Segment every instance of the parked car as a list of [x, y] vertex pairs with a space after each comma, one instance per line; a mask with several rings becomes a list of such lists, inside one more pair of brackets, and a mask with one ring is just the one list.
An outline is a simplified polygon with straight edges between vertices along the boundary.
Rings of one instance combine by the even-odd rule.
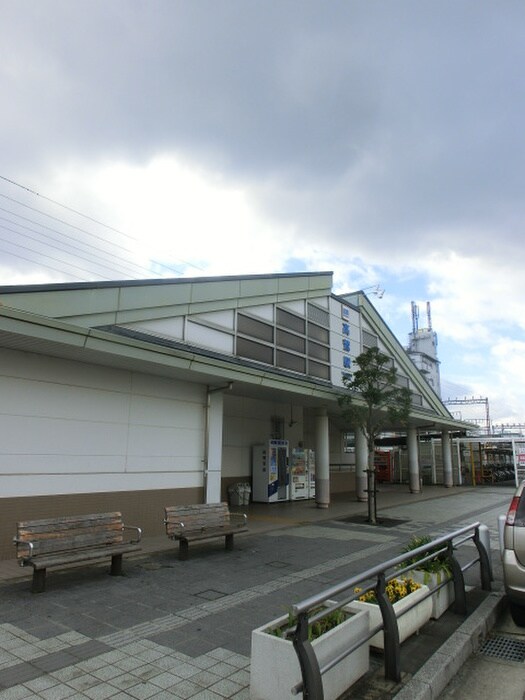
[[503, 573], [505, 590], [508, 597], [511, 615], [515, 624], [521, 627], [525, 627], [525, 479], [518, 487], [512, 499], [503, 527], [502, 550]]

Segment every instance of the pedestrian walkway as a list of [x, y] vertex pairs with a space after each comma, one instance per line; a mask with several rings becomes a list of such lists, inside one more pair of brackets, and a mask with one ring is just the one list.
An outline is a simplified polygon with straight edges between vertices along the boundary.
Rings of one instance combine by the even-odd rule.
[[[351, 493], [334, 498], [328, 510], [317, 508], [311, 501], [271, 504], [251, 504], [246, 508], [250, 533], [237, 536], [234, 551], [226, 552], [217, 540], [191, 546], [188, 561], [178, 561], [176, 546], [165, 537], [144, 537], [142, 554], [124, 559], [124, 577], [108, 577], [107, 564], [48, 573], [48, 590], [39, 596], [29, 593], [31, 570], [21, 569], [11, 560], [0, 564], [0, 700], [32, 698], [81, 698], [122, 700], [132, 698], [211, 700], [248, 700], [251, 630], [287, 611], [292, 604], [397, 553], [414, 532], [438, 534], [479, 519], [479, 512], [491, 514], [505, 511], [510, 492], [495, 489], [426, 487], [422, 494], [409, 494], [405, 485], [383, 485], [378, 496], [380, 527], [365, 524], [366, 504], [357, 502]], [[447, 621], [433, 627], [422, 645], [418, 642], [405, 658], [404, 684], [411, 680], [438, 647], [462, 622], [447, 612]], [[399, 689], [381, 688], [376, 698], [390, 698]]]

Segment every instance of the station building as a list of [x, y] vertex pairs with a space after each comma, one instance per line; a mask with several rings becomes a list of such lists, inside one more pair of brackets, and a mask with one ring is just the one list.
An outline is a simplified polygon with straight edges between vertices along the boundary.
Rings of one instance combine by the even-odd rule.
[[424, 432], [442, 436], [442, 482], [452, 487], [450, 433], [462, 426], [451, 415], [363, 292], [334, 295], [332, 272], [54, 284], [0, 287], [0, 559], [13, 557], [11, 541], [17, 520], [113, 510], [123, 511], [125, 522], [143, 527], [145, 537], [163, 533], [163, 506], [226, 500], [233, 484], [251, 483], [254, 448], [274, 440], [315, 452], [315, 504], [329, 508], [331, 495], [344, 490], [364, 501], [367, 454], [365, 437], [356, 433], [353, 451], [345, 449], [350, 427], [343, 422], [337, 398], [343, 388], [342, 377], [365, 348], [376, 346], [393, 360], [399, 382], [413, 392], [409, 427], [390, 426], [406, 435], [408, 487], [414, 492], [420, 489], [419, 438]]

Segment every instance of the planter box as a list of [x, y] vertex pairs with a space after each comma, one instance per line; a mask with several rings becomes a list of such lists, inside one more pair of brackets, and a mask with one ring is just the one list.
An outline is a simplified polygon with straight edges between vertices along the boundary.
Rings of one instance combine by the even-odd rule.
[[[431, 590], [435, 590], [434, 594], [432, 596], [432, 612], [431, 617], [437, 619], [451, 606], [455, 599], [454, 590], [454, 586], [449, 574], [444, 571], [432, 573], [415, 569], [409, 573], [410, 577], [419, 583], [426, 585]], [[449, 583], [441, 589], [436, 590], [438, 585], [447, 579], [451, 579]]]
[[[416, 632], [430, 619], [432, 610], [432, 601], [430, 597], [424, 600], [421, 600], [429, 590], [427, 586], [424, 585], [412, 593], [393, 604], [394, 609], [398, 622], [399, 635], [400, 643]], [[349, 604], [349, 608], [356, 611], [363, 610], [369, 610], [370, 630], [382, 622], [382, 616], [378, 604], [362, 602], [357, 600]], [[370, 639], [370, 645], [377, 649], [384, 649], [384, 638], [383, 631], [380, 631]], [[413, 602], [418, 600], [422, 601], [401, 617], [401, 613], [413, 604]]]
[[[283, 616], [251, 632], [250, 700], [279, 700], [291, 697], [291, 689], [302, 680], [298, 658], [291, 641], [283, 639], [267, 633], [267, 629], [274, 629], [287, 623], [288, 617]], [[362, 610], [353, 613], [350, 618], [313, 641], [312, 646], [321, 667], [357, 641], [363, 641], [362, 645], [322, 676], [324, 693], [324, 700], [335, 700], [369, 670], [369, 644], [365, 637], [369, 631], [368, 613]]]

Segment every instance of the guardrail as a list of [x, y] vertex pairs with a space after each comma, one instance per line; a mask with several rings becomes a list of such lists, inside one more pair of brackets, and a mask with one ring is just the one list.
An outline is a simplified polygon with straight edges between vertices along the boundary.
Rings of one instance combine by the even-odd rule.
[[[465, 616], [467, 612], [464, 572], [479, 563], [481, 589], [491, 591], [492, 572], [488, 528], [480, 523], [476, 522], [451, 533], [437, 538], [426, 544], [371, 568], [300, 602], [292, 605], [291, 612], [298, 624], [287, 631], [287, 636], [292, 640], [301, 668], [302, 682], [290, 690], [293, 695], [303, 692], [303, 698], [310, 700], [324, 700], [322, 676], [361, 645], [362, 641], [350, 646], [336, 658], [331, 659], [321, 668], [308, 637], [308, 626], [323, 618], [330, 612], [341, 609], [368, 591], [374, 591], [381, 611], [382, 623], [371, 629], [366, 641], [382, 629], [384, 633], [384, 653], [385, 679], [400, 682], [400, 646], [398, 624], [393, 605], [386, 594], [387, 583], [415, 568], [413, 564], [402, 566], [407, 560], [419, 557], [419, 564], [441, 556], [446, 559], [451, 571], [455, 596], [453, 612]], [[455, 550], [472, 540], [477, 549], [477, 557], [461, 565], [455, 554]], [[447, 579], [425, 597], [430, 597], [436, 590], [448, 584], [451, 579]], [[313, 612], [327, 601], [330, 605], [319, 612]], [[354, 591], [356, 587], [361, 588], [359, 592]], [[376, 583], [367, 583], [374, 579]], [[404, 613], [412, 608], [407, 608]]]

